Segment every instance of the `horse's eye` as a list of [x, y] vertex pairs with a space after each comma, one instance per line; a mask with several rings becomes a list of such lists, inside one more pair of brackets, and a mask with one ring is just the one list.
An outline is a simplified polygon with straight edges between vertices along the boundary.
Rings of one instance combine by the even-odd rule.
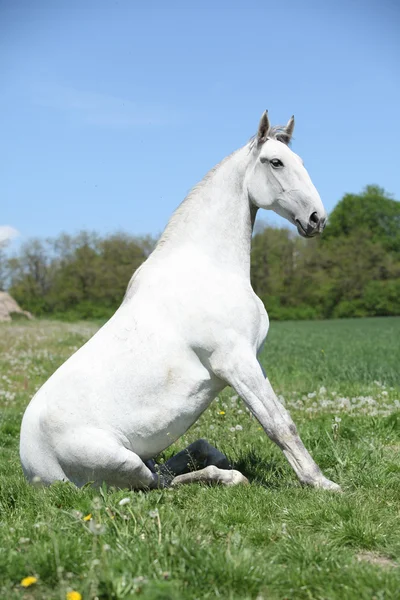
[[271, 165], [275, 168], [279, 168], [284, 166], [281, 160], [277, 159], [272, 159], [270, 162]]

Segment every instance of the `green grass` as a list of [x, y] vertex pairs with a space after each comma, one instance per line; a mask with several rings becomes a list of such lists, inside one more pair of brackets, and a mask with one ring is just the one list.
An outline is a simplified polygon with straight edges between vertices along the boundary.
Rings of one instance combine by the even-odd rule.
[[[148, 599], [333, 599], [398, 599], [400, 595], [400, 377], [400, 318], [317, 322], [272, 323], [262, 361], [274, 387], [289, 407], [302, 437], [326, 475], [342, 485], [344, 494], [334, 494], [301, 488], [279, 450], [269, 441], [231, 389], [226, 390], [187, 434], [165, 453], [164, 458], [202, 436], [225, 452], [250, 479], [251, 486], [232, 488], [211, 488], [201, 485], [184, 486], [175, 490], [138, 493], [109, 489], [77, 489], [68, 484], [58, 484], [46, 489], [30, 488], [23, 479], [18, 456], [19, 426], [24, 409], [36, 389], [78, 347], [96, 330], [96, 325], [84, 323], [70, 324], [41, 321], [0, 326], [0, 599], [65, 599], [69, 590], [79, 591], [84, 599], [126, 599], [140, 597]], [[37, 583], [24, 590], [19, 581], [30, 575], [37, 577]], [[119, 500], [129, 497], [129, 503], [119, 506]], [[82, 518], [91, 513], [91, 522]], [[231, 431], [238, 424], [244, 429]]]

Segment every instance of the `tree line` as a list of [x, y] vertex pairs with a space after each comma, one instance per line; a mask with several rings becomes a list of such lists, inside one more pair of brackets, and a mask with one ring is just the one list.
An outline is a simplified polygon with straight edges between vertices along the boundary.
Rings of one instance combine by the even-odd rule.
[[[271, 319], [308, 319], [400, 315], [400, 204], [378, 186], [368, 186], [359, 194], [346, 194], [331, 213], [326, 229], [321, 237], [307, 241], [287, 229], [267, 226], [259, 228], [253, 239], [251, 258], [251, 275], [253, 288], [263, 301]], [[49, 316], [71, 320], [91, 318], [105, 319], [112, 315], [122, 301], [129, 279], [154, 248], [157, 240], [151, 237], [136, 237], [123, 233], [102, 237], [90, 232], [82, 232], [77, 235], [62, 234], [55, 238], [43, 240], [33, 239], [24, 243], [16, 255], [9, 257], [0, 248], [0, 289], [7, 289], [22, 307], [38, 316]]]

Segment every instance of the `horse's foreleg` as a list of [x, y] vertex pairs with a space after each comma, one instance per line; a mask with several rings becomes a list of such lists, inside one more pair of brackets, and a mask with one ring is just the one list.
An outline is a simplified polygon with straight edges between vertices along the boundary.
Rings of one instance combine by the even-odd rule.
[[251, 348], [246, 345], [238, 343], [229, 354], [221, 352], [212, 357], [212, 367], [215, 374], [234, 388], [237, 393], [244, 401], [263, 427], [268, 436], [280, 447], [301, 482], [313, 486], [336, 491], [341, 489], [338, 485], [325, 477], [306, 449], [297, 432], [296, 427], [290, 415], [278, 400], [272, 388]]

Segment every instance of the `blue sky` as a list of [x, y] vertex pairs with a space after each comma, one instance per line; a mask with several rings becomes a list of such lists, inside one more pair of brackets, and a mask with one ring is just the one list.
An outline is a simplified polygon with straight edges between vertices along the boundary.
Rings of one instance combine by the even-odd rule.
[[62, 231], [74, 233], [83, 228], [105, 233], [121, 230], [137, 234], [160, 233], [172, 212], [190, 190], [216, 162], [246, 142], [255, 131], [262, 111], [268, 107], [271, 121], [284, 124], [294, 112], [296, 121], [293, 149], [302, 156], [329, 212], [345, 192], [359, 192], [367, 183], [378, 183], [400, 200], [400, 165], [398, 145], [400, 134], [400, 4], [395, 0], [235, 2], [204, 1], [192, 9], [189, 2], [36, 0], [0, 0], [0, 72], [2, 93], [0, 99], [0, 225], [15, 228], [23, 240], [33, 236], [53, 236]]

